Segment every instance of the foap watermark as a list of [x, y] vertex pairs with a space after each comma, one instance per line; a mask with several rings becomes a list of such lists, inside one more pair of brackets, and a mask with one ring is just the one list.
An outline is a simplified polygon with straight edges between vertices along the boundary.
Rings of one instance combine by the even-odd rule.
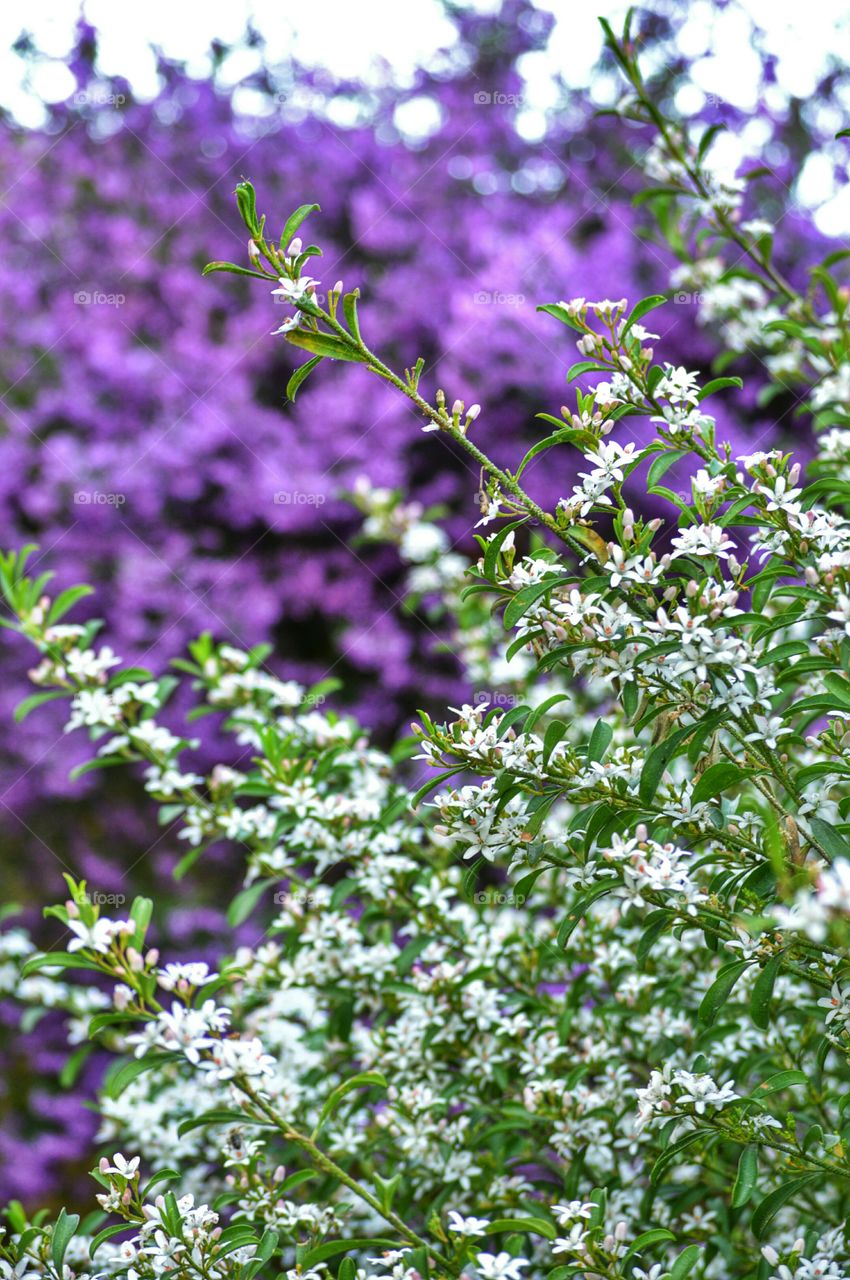
[[95, 289], [96, 290], [79, 290], [74, 293], [73, 300], [76, 305], [85, 306], [122, 306], [126, 301], [126, 295], [119, 293], [108, 293], [104, 291]]
[[319, 895], [305, 889], [293, 889], [291, 890], [279, 890], [274, 893], [273, 900], [275, 904], [282, 907], [297, 908], [304, 910], [321, 905]]
[[522, 95], [515, 93], [507, 93], [496, 90], [479, 90], [473, 94], [473, 103], [478, 106], [500, 106], [519, 107], [524, 103]]
[[92, 88], [92, 89], [78, 91], [74, 94], [73, 101], [75, 106], [87, 106], [120, 108], [126, 103], [127, 99], [125, 94], [109, 92], [105, 89]]
[[507, 693], [502, 690], [477, 690], [473, 695], [472, 701], [476, 705], [490, 705], [498, 707], [512, 707], [518, 705], [521, 700], [518, 694]]
[[487, 305], [520, 306], [526, 303], [526, 295], [516, 293], [507, 293], [496, 291], [481, 290], [473, 293], [473, 302], [477, 305]]
[[122, 493], [110, 492], [105, 492], [97, 490], [81, 490], [75, 492], [73, 496], [74, 505], [89, 505], [121, 507], [126, 503], [126, 495]]
[[296, 490], [274, 492], [274, 505], [306, 505], [321, 506], [326, 502], [326, 495], [322, 493]]
[[126, 895], [121, 893], [111, 893], [95, 890], [91, 890], [84, 892], [81, 896], [90, 905], [98, 907], [120, 908], [126, 903], [127, 899]]
[[703, 293], [678, 290], [673, 296], [672, 300], [675, 304], [684, 305], [701, 305], [705, 299]]
[[493, 889], [477, 890], [473, 896], [474, 903], [479, 904], [497, 906], [523, 906], [526, 901], [526, 895], [518, 894], [506, 889]]

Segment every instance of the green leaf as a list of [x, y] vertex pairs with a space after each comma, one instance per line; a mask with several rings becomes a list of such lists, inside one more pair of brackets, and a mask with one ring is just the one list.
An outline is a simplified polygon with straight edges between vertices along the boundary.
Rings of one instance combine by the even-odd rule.
[[117, 1234], [131, 1230], [131, 1227], [125, 1222], [108, 1226], [101, 1231], [93, 1238], [89, 1247], [89, 1256], [93, 1258], [100, 1245]]
[[599, 719], [594, 728], [588, 743], [586, 757], [587, 763], [597, 763], [601, 762], [613, 738], [613, 727], [607, 720]]
[[801, 1071], [797, 1069], [787, 1069], [774, 1074], [757, 1086], [752, 1095], [755, 1098], [763, 1097], [786, 1089], [795, 1085], [808, 1084], [808, 1077]]
[[102, 972], [97, 964], [74, 953], [49, 952], [36, 955], [27, 960], [21, 970], [21, 977], [24, 978], [43, 969], [53, 968], [58, 969], [79, 969]]
[[573, 364], [568, 371], [566, 381], [570, 383], [583, 374], [587, 372], [609, 372], [606, 368], [594, 360], [585, 360]]
[[667, 928], [670, 921], [670, 914], [662, 908], [654, 912], [647, 918], [646, 927], [638, 943], [636, 950], [636, 959], [639, 968], [642, 970], [655, 942]]
[[231, 902], [227, 912], [227, 923], [232, 927], [236, 927], [244, 922], [252, 913], [257, 904], [270, 885], [276, 882], [274, 878], [267, 878], [256, 882], [245, 889], [241, 890]]
[[52, 603], [47, 616], [47, 625], [53, 625], [61, 619], [73, 606], [79, 600], [92, 594], [94, 589], [90, 586], [85, 584], [81, 584], [69, 588], [61, 592]]
[[348, 1094], [360, 1088], [376, 1086], [387, 1089], [387, 1081], [381, 1073], [374, 1071], [366, 1071], [357, 1074], [343, 1082], [333, 1090], [322, 1108], [319, 1119], [313, 1134], [313, 1139], [318, 1134], [326, 1121]]
[[42, 692], [34, 694], [21, 701], [16, 707], [14, 713], [14, 719], [16, 723], [20, 723], [28, 716], [30, 712], [42, 705], [55, 700], [68, 698], [69, 694], [64, 690]]
[[490, 1222], [484, 1234], [487, 1235], [510, 1231], [515, 1232], [526, 1232], [544, 1237], [553, 1241], [558, 1235], [556, 1228], [547, 1220], [540, 1218], [507, 1218], [499, 1219]]
[[326, 357], [354, 363], [365, 363], [365, 357], [354, 347], [347, 344], [337, 337], [312, 330], [296, 328], [286, 333], [286, 339], [290, 344], [310, 352], [320, 357]]
[[724, 760], [711, 765], [699, 778], [694, 787], [692, 798], [692, 804], [698, 804], [712, 799], [730, 787], [753, 775], [754, 770], [745, 768], [733, 762]]
[[838, 706], [844, 710], [850, 711], [850, 681], [833, 672], [824, 675], [824, 684], [829, 693], [834, 697]]
[[850, 844], [844, 835], [829, 823], [822, 819], [815, 817], [809, 817], [808, 824], [815, 839], [831, 858], [850, 858]]
[[502, 526], [488, 542], [484, 557], [483, 570], [484, 576], [491, 581], [495, 579], [497, 559], [506, 538], [514, 531], [523, 525], [524, 520], [517, 520]]
[[750, 1227], [758, 1240], [763, 1238], [771, 1222], [778, 1212], [801, 1191], [812, 1183], [819, 1174], [810, 1174], [785, 1180], [782, 1184], [762, 1199], [753, 1214]]
[[685, 1280], [699, 1260], [702, 1252], [701, 1247], [697, 1245], [689, 1245], [677, 1258], [670, 1270], [670, 1280]]
[[504, 611], [504, 629], [511, 630], [530, 608], [553, 588], [561, 582], [560, 576], [552, 575], [520, 589], [509, 602]]
[[639, 301], [632, 310], [626, 320], [623, 330], [623, 336], [627, 333], [633, 324], [637, 323], [642, 317], [652, 310], [666, 303], [669, 300], [663, 295], [650, 295]]
[[622, 1269], [628, 1261], [638, 1253], [656, 1243], [673, 1241], [677, 1238], [672, 1232], [665, 1228], [654, 1228], [644, 1232], [635, 1239], [618, 1265]]
[[80, 1223], [80, 1216], [76, 1214], [68, 1215], [63, 1207], [53, 1229], [51, 1244], [51, 1255], [54, 1266], [61, 1277], [63, 1270], [63, 1263], [66, 1250]]
[[394, 1249], [398, 1247], [399, 1242], [397, 1238], [353, 1238], [345, 1240], [329, 1241], [309, 1250], [299, 1257], [298, 1261], [303, 1271], [308, 1270], [316, 1264], [343, 1252], [356, 1251], [361, 1251], [365, 1249]]
[[557, 937], [557, 946], [559, 950], [563, 950], [575, 930], [594, 901], [605, 894], [610, 892], [617, 882], [612, 878], [597, 884], [577, 901], [571, 910], [561, 923]]
[[770, 959], [757, 978], [754, 984], [751, 999], [751, 1014], [754, 1024], [765, 1031], [768, 1027], [770, 1022], [770, 1009], [775, 982], [781, 968], [783, 956], [779, 953]]
[[737, 980], [752, 963], [749, 959], [733, 962], [723, 967], [701, 1001], [698, 1011], [698, 1017], [701, 1022], [711, 1025], [726, 1002]]
[[756, 1185], [758, 1170], [758, 1148], [756, 1144], [749, 1144], [743, 1148], [739, 1160], [736, 1179], [731, 1196], [731, 1204], [733, 1208], [740, 1208], [750, 1200]]
[[735, 376], [717, 378], [710, 381], [701, 389], [698, 396], [700, 403], [709, 396], [719, 391], [728, 387], [743, 388], [743, 383], [742, 378]]
[[200, 1115], [192, 1116], [182, 1121], [178, 1127], [178, 1136], [182, 1137], [189, 1132], [208, 1125], [245, 1123], [244, 1113], [222, 1109], [207, 1111]]
[[323, 357], [320, 355], [316, 355], [297, 368], [293, 373], [288, 381], [286, 389], [286, 396], [290, 401], [294, 401], [299, 389], [315, 367], [320, 363]]
[[111, 1099], [117, 1099], [137, 1077], [166, 1063], [176, 1060], [180, 1055], [173, 1053], [167, 1054], [148, 1054], [141, 1058], [129, 1060], [120, 1065], [117, 1069], [110, 1073], [105, 1083], [105, 1093]]
[[356, 289], [343, 297], [343, 311], [348, 328], [351, 333], [358, 341], [362, 341], [359, 324], [358, 309], [359, 290]]
[[694, 726], [687, 726], [670, 735], [648, 752], [642, 771], [639, 786], [639, 798], [644, 803], [650, 803], [654, 797], [664, 772], [680, 745], [694, 730]]
[[272, 277], [264, 273], [249, 269], [239, 265], [223, 261], [214, 261], [205, 265], [202, 271], [203, 276], [218, 272], [223, 272], [248, 276], [267, 281], [271, 281]]
[[357, 1269], [354, 1260], [350, 1257], [345, 1257], [341, 1263], [337, 1273], [337, 1280], [356, 1280], [357, 1274]]
[[287, 220], [283, 229], [280, 241], [280, 250], [285, 252], [301, 225], [311, 213], [320, 211], [320, 206], [315, 203], [300, 205]]
[[689, 449], [668, 451], [655, 458], [650, 467], [647, 474], [647, 488], [651, 489], [655, 487], [667, 471], [678, 461], [692, 453]]

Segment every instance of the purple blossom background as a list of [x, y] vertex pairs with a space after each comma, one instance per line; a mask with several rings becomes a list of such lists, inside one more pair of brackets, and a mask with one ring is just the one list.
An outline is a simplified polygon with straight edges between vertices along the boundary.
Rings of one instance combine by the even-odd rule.
[[[422, 70], [408, 89], [368, 90], [286, 62], [252, 81], [276, 106], [270, 117], [237, 116], [229, 94], [162, 61], [163, 88], [153, 103], [136, 103], [124, 81], [105, 82], [96, 72], [96, 32], [82, 25], [71, 65], [79, 89], [41, 131], [24, 131], [8, 120], [0, 132], [2, 271], [0, 275], [0, 508], [6, 547], [36, 540], [59, 588], [84, 579], [98, 588], [88, 608], [107, 619], [106, 639], [125, 659], [160, 671], [203, 629], [237, 645], [272, 642], [275, 668], [308, 681], [332, 674], [344, 681], [342, 700], [388, 741], [418, 705], [437, 711], [463, 693], [459, 672], [427, 621], [398, 609], [402, 577], [394, 552], [357, 545], [358, 517], [342, 495], [360, 474], [446, 508], [453, 535], [469, 547], [479, 474], [453, 447], [429, 434], [397, 394], [354, 366], [322, 366], [291, 405], [283, 397], [294, 354], [270, 332], [278, 320], [273, 301], [257, 282], [199, 273], [210, 257], [243, 261], [246, 248], [231, 196], [236, 181], [249, 176], [273, 222], [310, 199], [323, 207], [309, 228], [326, 252], [315, 274], [361, 287], [366, 340], [397, 368], [425, 357], [424, 385], [484, 406], [475, 430], [490, 452], [513, 467], [540, 432], [535, 413], [559, 411], [575, 351], [565, 330], [534, 309], [537, 303], [578, 295], [635, 298], [667, 288], [671, 256], [642, 235], [648, 216], [630, 201], [643, 182], [633, 159], [649, 141], [592, 112], [566, 91], [542, 142], [525, 142], [515, 128], [520, 55], [545, 44], [550, 19], [523, 0], [507, 0], [497, 17], [457, 16], [465, 56], [452, 74]], [[129, 780], [110, 772], [69, 783], [68, 770], [86, 756], [84, 743], [63, 735], [61, 711], [47, 706], [15, 730], [12, 710], [26, 693], [31, 653], [10, 641], [0, 699], [0, 820], [4, 833], [4, 898], [31, 906], [61, 895], [61, 869], [83, 874], [103, 892], [152, 892], [167, 905], [169, 946], [205, 950], [220, 933], [227, 896], [214, 861], [176, 894], [168, 876], [177, 849]], [[42, 1193], [68, 1187], [87, 1159], [93, 1124], [75, 1101], [31, 1080], [55, 1078], [68, 1054], [54, 1034], [15, 1035], [18, 1014], [4, 1005], [1, 1017], [12, 1034], [0, 1166], [3, 1191], [33, 1204]], [[722, 428], [738, 442], [791, 439], [802, 430], [789, 399], [758, 409], [761, 365], [744, 355], [747, 392]], [[657, 314], [663, 359], [706, 369], [717, 351], [689, 305], [672, 305]], [[782, 143], [771, 200], [781, 202], [809, 138], [797, 112], [770, 119]], [[425, 142], [405, 143], [392, 122], [398, 104], [423, 95], [440, 104], [441, 124]], [[292, 84], [308, 85], [319, 101], [361, 101], [367, 122], [344, 130], [319, 109], [305, 117], [287, 105]], [[791, 272], [823, 246], [807, 219], [782, 207], [786, 265]], [[525, 473], [536, 499], [552, 505], [574, 482], [565, 454]], [[671, 90], [687, 69], [672, 59], [666, 74]], [[646, 39], [664, 39], [667, 25], [652, 18]], [[715, 103], [712, 117], [736, 124], [733, 112]], [[90, 1065], [83, 1093], [98, 1075]]]

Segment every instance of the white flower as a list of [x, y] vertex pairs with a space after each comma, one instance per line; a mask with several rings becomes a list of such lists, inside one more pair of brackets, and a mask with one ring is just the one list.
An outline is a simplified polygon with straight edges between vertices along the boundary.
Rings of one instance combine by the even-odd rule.
[[673, 538], [674, 557], [689, 555], [701, 556], [706, 555], [716, 556], [727, 560], [729, 551], [734, 549], [735, 544], [728, 536], [722, 526], [710, 523], [701, 525], [692, 525], [679, 531], [679, 535]]
[[846, 1025], [850, 1019], [850, 996], [842, 992], [838, 982], [832, 984], [830, 997], [825, 997], [818, 1000], [818, 1006], [829, 1009], [825, 1021], [827, 1025], [837, 1018]]
[[127, 1160], [121, 1152], [113, 1155], [111, 1165], [105, 1157], [100, 1164], [100, 1171], [105, 1174], [117, 1174], [129, 1180], [133, 1179], [140, 1165], [140, 1156], [135, 1156]]
[[489, 1224], [489, 1218], [465, 1217], [455, 1210], [450, 1210], [448, 1214], [449, 1221], [448, 1225], [451, 1232], [467, 1237], [478, 1237], [484, 1235]]
[[522, 1268], [531, 1265], [530, 1261], [520, 1258], [515, 1258], [505, 1251], [495, 1255], [488, 1253], [480, 1253], [476, 1255], [476, 1262], [482, 1276], [487, 1280], [522, 1280]]
[[132, 934], [136, 928], [127, 921], [114, 921], [104, 918], [97, 919], [89, 926], [78, 919], [70, 918], [67, 926], [77, 935], [68, 944], [68, 952], [74, 952], [84, 949], [91, 950], [101, 954], [108, 953], [113, 941], [123, 934]]
[[208, 965], [204, 962], [188, 962], [184, 963], [170, 963], [157, 972], [158, 985], [168, 992], [176, 990], [185, 991], [191, 988], [199, 987], [215, 979], [218, 975], [209, 971]]

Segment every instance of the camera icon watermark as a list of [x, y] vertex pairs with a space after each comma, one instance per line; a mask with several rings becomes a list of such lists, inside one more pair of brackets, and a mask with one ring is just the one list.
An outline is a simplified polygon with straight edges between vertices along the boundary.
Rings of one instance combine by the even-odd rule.
[[83, 490], [74, 492], [73, 499], [74, 505], [88, 505], [122, 507], [126, 502], [126, 495], [122, 493], [106, 492], [95, 490]]
[[275, 505], [305, 505], [322, 506], [326, 501], [325, 493], [294, 490], [275, 492], [273, 500]]
[[99, 290], [77, 290], [73, 295], [73, 300], [76, 305], [85, 306], [122, 306], [126, 301], [126, 295], [119, 293], [109, 293]]

